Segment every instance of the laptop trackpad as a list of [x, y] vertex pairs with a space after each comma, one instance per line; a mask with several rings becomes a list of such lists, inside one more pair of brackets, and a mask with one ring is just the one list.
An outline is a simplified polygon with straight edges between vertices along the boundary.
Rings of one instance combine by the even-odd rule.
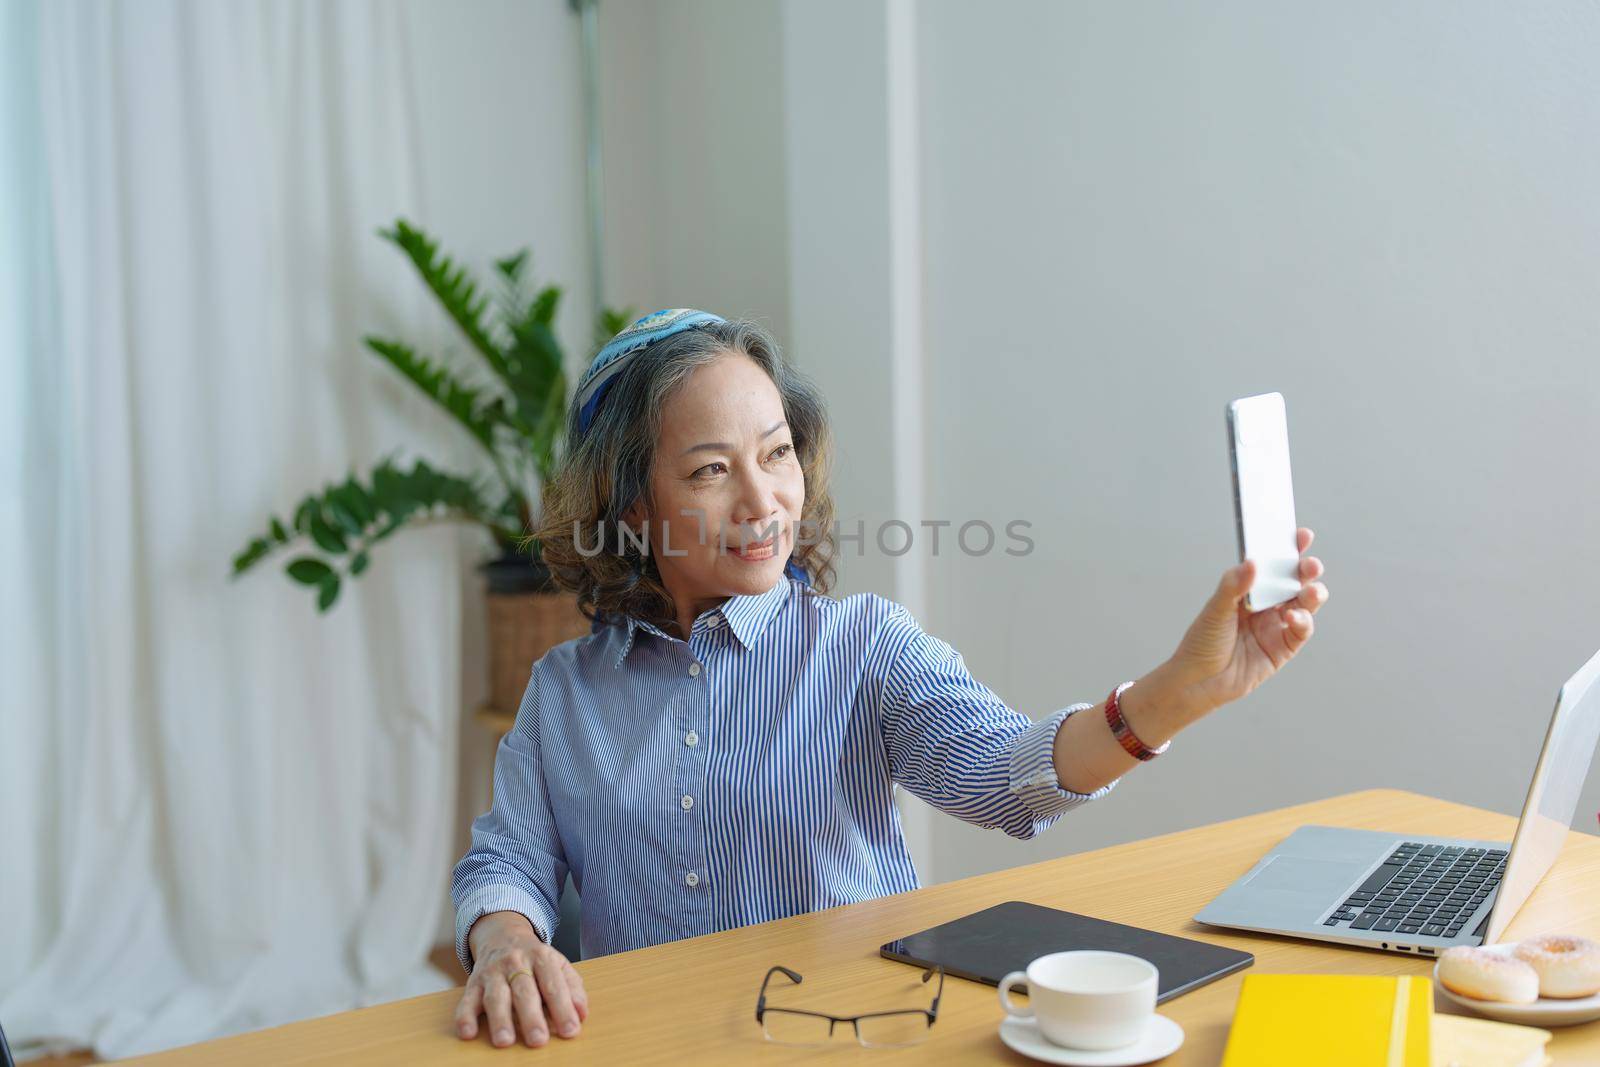
[[1277, 856], [1248, 881], [1248, 889], [1253, 892], [1271, 891], [1281, 895], [1279, 899], [1289, 902], [1289, 898], [1303, 898], [1313, 910], [1322, 908], [1347, 887], [1362, 870], [1362, 865], [1349, 862], [1329, 861], [1290, 855]]

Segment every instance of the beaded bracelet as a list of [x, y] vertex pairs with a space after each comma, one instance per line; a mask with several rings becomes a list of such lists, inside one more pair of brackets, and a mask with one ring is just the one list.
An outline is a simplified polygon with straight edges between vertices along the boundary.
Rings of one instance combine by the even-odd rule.
[[1148, 761], [1165, 752], [1171, 745], [1170, 739], [1157, 748], [1151, 749], [1136, 737], [1121, 714], [1119, 703], [1121, 694], [1134, 683], [1130, 680], [1116, 687], [1106, 701], [1106, 719], [1115, 737], [1123, 749], [1130, 755], [1142, 761]]

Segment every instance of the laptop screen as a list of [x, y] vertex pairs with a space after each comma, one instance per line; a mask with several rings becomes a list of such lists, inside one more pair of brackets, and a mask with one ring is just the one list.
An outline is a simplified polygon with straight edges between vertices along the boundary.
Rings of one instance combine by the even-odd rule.
[[1500, 937], [1561, 851], [1570, 827], [1600, 734], [1600, 651], [1561, 687], [1507, 862], [1506, 871], [1492, 911], [1483, 944], [1498, 944]]

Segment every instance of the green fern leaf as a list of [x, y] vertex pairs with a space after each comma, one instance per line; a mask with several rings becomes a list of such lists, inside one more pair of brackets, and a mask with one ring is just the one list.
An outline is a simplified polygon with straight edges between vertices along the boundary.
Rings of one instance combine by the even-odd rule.
[[544, 414], [550, 406], [552, 393], [559, 393], [564, 406], [565, 394], [564, 358], [558, 341], [549, 325], [536, 317], [531, 308], [527, 316], [512, 326], [512, 341], [508, 351], [508, 362], [513, 378], [511, 387], [520, 418], [529, 426], [537, 429]]
[[487, 302], [477, 294], [476, 286], [465, 268], [456, 264], [447, 256], [440, 256], [437, 243], [403, 219], [397, 219], [393, 229], [380, 231], [380, 235], [400, 248], [410, 259], [425, 283], [474, 347], [500, 376], [507, 378], [505, 358], [489, 333], [484, 321]]
[[602, 308], [596, 316], [596, 320], [592, 355], [597, 354], [600, 349], [638, 317], [634, 308]]
[[479, 391], [460, 382], [449, 370], [418, 354], [409, 346], [402, 343], [372, 336], [364, 337], [365, 344], [453, 416], [487, 449], [493, 450], [494, 419], [489, 413], [493, 401], [487, 401]]
[[495, 261], [496, 268], [505, 279], [513, 284], [518, 283], [529, 256], [529, 250], [525, 248], [514, 254]]
[[324, 561], [309, 557], [301, 557], [289, 563], [286, 568], [287, 574], [297, 582], [306, 585], [318, 585], [334, 572]]
[[310, 518], [310, 533], [313, 541], [325, 551], [331, 554], [343, 554], [347, 548], [345, 539], [319, 512]]
[[371, 524], [376, 517], [376, 511], [371, 498], [367, 491], [352, 474], [340, 489], [341, 498], [345, 504], [356, 516], [363, 527]]
[[561, 287], [551, 285], [544, 288], [536, 297], [531, 307], [529, 317], [533, 320], [548, 327], [552, 327], [562, 294]]
[[257, 538], [234, 558], [232, 564], [232, 574], [237, 575], [243, 572], [267, 555], [272, 547], [266, 539]]

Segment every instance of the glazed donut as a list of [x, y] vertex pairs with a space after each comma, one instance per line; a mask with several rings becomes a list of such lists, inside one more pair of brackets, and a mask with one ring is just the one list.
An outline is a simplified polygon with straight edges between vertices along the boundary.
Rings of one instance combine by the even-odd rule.
[[1574, 998], [1591, 996], [1600, 991], [1600, 944], [1582, 937], [1558, 935], [1547, 935], [1519, 942], [1514, 950], [1514, 955], [1532, 966], [1538, 976], [1540, 995], [1553, 998]]
[[1532, 1003], [1538, 999], [1540, 988], [1539, 974], [1525, 960], [1475, 947], [1455, 947], [1447, 950], [1441, 955], [1438, 967], [1439, 980], [1449, 991], [1475, 999], [1521, 1004]]

